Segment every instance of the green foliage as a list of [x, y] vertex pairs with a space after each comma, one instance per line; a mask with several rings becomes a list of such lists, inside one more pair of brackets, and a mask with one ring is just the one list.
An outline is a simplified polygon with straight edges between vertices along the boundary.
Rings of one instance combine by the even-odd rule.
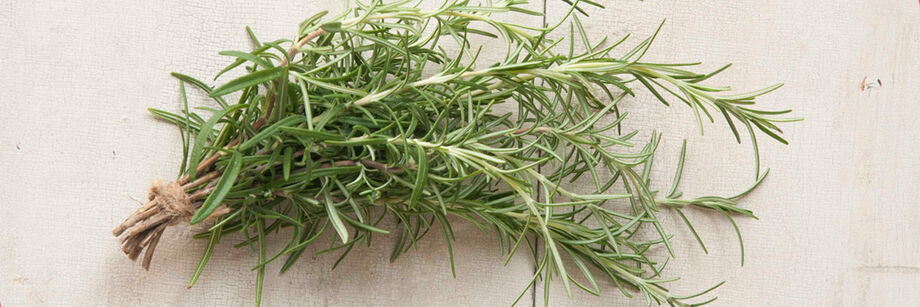
[[[703, 243], [681, 209], [698, 208], [719, 212], [733, 222], [735, 216], [754, 216], [736, 205], [737, 196], [682, 199], [676, 190], [683, 167], [683, 151], [675, 180], [668, 196], [651, 189], [649, 175], [660, 137], [656, 131], [647, 142], [633, 140], [638, 131], [620, 133], [627, 118], [618, 105], [639, 86], [669, 106], [668, 96], [691, 107], [702, 125], [702, 114], [712, 122], [712, 113], [722, 113], [740, 143], [737, 127], [746, 127], [756, 150], [754, 128], [785, 144], [775, 123], [793, 120], [775, 117], [790, 111], [761, 111], [754, 106], [754, 99], [780, 86], [743, 94], [727, 94], [728, 88], [701, 84], [713, 75], [686, 71], [691, 64], [656, 64], [641, 61], [655, 36], [617, 57], [612, 50], [623, 42], [593, 41], [587, 37], [577, 14], [591, 1], [573, 1], [568, 14], [554, 26], [537, 28], [497, 20], [496, 15], [538, 14], [521, 8], [525, 1], [494, 1], [480, 5], [450, 0], [434, 10], [422, 10], [405, 1], [358, 3], [339, 16], [325, 19], [325, 11], [301, 23], [298, 41], [261, 42], [249, 31], [256, 48], [251, 52], [229, 51], [221, 53], [237, 59], [219, 74], [234, 69], [245, 69], [245, 74], [212, 90], [189, 76], [174, 74], [177, 78], [204, 90], [221, 105], [211, 114], [173, 114], [155, 109], [151, 112], [198, 136], [186, 138], [187, 158], [180, 173], [194, 176], [204, 157], [221, 154], [214, 167], [223, 174], [191, 223], [200, 222], [222, 204], [232, 209], [199, 237], [210, 242], [189, 286], [197, 280], [218, 240], [232, 232], [246, 236], [238, 246], [250, 246], [259, 253], [257, 293], [261, 293], [264, 264], [284, 257], [283, 271], [291, 267], [313, 241], [330, 228], [339, 242], [320, 252], [341, 251], [340, 258], [378, 234], [390, 234], [398, 238], [391, 261], [414, 246], [433, 228], [454, 241], [451, 223], [465, 221], [496, 235], [508, 258], [522, 248], [529, 249], [539, 270], [523, 292], [539, 280], [561, 280], [569, 294], [573, 285], [594, 294], [601, 292], [597, 279], [609, 279], [628, 297], [639, 291], [648, 303], [680, 305], [713, 289], [689, 296], [677, 296], [665, 288], [659, 274], [664, 265], [646, 256], [657, 245], [671, 251], [671, 238], [657, 218], [662, 207], [674, 209]], [[468, 38], [474, 35], [505, 43], [505, 56], [497, 63], [482, 63]], [[266, 254], [265, 238], [284, 228], [293, 229], [288, 244], [274, 254]], [[591, 177], [590, 193], [579, 193], [563, 187], [584, 175]], [[495, 107], [504, 103], [517, 108], [514, 114], [501, 114]], [[648, 227], [658, 238], [643, 241], [637, 234]], [[461, 48], [453, 52], [444, 51], [445, 39]], [[224, 97], [239, 93], [237, 104], [226, 104]], [[384, 229], [383, 219], [394, 219], [397, 228]], [[279, 46], [289, 43], [295, 45], [290, 53]], [[555, 30], [563, 39], [549, 39]], [[533, 244], [527, 237], [537, 238], [542, 244]], [[764, 175], [757, 168], [758, 185]], [[575, 280], [578, 273], [588, 285]]]

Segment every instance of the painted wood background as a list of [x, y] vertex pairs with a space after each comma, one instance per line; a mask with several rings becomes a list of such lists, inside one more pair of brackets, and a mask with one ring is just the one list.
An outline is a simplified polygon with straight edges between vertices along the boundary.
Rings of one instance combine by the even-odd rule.
[[[761, 139], [763, 164], [773, 170], [763, 186], [742, 202], [761, 219], [739, 219], [746, 249], [746, 266], [739, 267], [739, 249], [732, 228], [716, 215], [691, 214], [711, 252], [705, 255], [673, 214], [663, 216], [675, 237], [677, 257], [671, 261], [665, 277], [684, 277], [671, 285], [679, 293], [689, 293], [725, 280], [714, 306], [767, 305], [904, 306], [920, 301], [920, 94], [920, 3], [902, 0], [840, 1], [721, 0], [705, 1], [614, 0], [606, 10], [593, 10], [585, 25], [593, 36], [635, 34], [630, 44], [652, 33], [661, 19], [669, 19], [647, 59], [667, 61], [704, 61], [703, 70], [734, 62], [734, 67], [711, 82], [746, 91], [782, 81], [786, 86], [760, 100], [766, 107], [791, 108], [806, 121], [784, 126], [790, 146]], [[249, 48], [243, 26], [250, 25], [263, 38], [291, 37], [299, 21], [323, 9], [338, 10], [337, 1], [225, 1], [219, 4], [199, 0], [139, 1], [0, 1], [0, 303], [4, 306], [131, 305], [252, 305], [256, 275], [248, 269], [256, 260], [252, 251], [221, 244], [197, 286], [184, 288], [205, 244], [191, 238], [189, 228], [177, 227], [166, 232], [149, 273], [124, 258], [110, 232], [144, 197], [153, 178], [172, 179], [181, 158], [178, 131], [148, 114], [146, 107], [179, 110], [178, 82], [168, 74], [175, 70], [199, 77], [211, 76], [229, 61], [216, 51]], [[535, 265], [522, 253], [505, 267], [495, 240], [464, 223], [456, 223], [457, 279], [451, 278], [444, 239], [433, 235], [422, 241], [419, 249], [389, 264], [387, 242], [356, 250], [338, 270], [330, 271], [335, 255], [309, 256], [287, 274], [276, 275], [280, 263], [269, 266], [263, 300], [266, 306], [506, 306], [527, 284]], [[690, 109], [680, 106], [665, 108], [646, 94], [629, 101], [630, 127], [664, 132], [655, 180], [669, 182], [682, 138], [690, 141], [683, 191], [694, 193], [730, 194], [752, 183], [751, 146], [734, 144], [724, 123], [706, 125], [706, 136], [698, 135]], [[568, 299], [560, 286], [550, 290], [552, 306], [644, 305], [643, 299], [625, 299], [609, 284], [599, 298], [581, 292]], [[564, 14], [564, 2], [536, 0], [530, 5], [551, 20]], [[537, 287], [518, 306], [543, 305], [543, 289]], [[538, 17], [517, 21], [540, 25]]]

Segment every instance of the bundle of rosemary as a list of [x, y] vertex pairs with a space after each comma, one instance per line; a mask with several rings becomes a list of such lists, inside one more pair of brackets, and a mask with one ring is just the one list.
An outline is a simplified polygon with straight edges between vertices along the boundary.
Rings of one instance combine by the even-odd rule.
[[[258, 251], [257, 304], [260, 300], [265, 263], [283, 261], [282, 272], [291, 267], [310, 244], [326, 231], [335, 232], [337, 243], [329, 250], [341, 250], [341, 258], [376, 234], [397, 236], [392, 261], [433, 229], [453, 241], [451, 223], [462, 219], [496, 235], [508, 258], [525, 245], [539, 269], [522, 294], [540, 278], [546, 283], [559, 278], [569, 294], [573, 285], [593, 294], [599, 293], [598, 278], [611, 280], [627, 297], [638, 291], [650, 303], [680, 305], [711, 290], [681, 297], [666, 290], [658, 273], [664, 265], [647, 257], [648, 250], [661, 245], [671, 253], [671, 238], [657, 218], [661, 208], [674, 209], [696, 236], [696, 232], [681, 210], [690, 208], [711, 210], [726, 217], [734, 225], [733, 216], [754, 216], [735, 202], [751, 190], [729, 197], [710, 196], [684, 200], [677, 191], [684, 157], [683, 150], [675, 179], [667, 194], [651, 190], [649, 176], [660, 135], [656, 131], [648, 141], [632, 140], [638, 131], [623, 133], [621, 125], [628, 116], [617, 107], [624, 97], [634, 95], [632, 85], [640, 85], [667, 106], [666, 94], [691, 107], [702, 125], [701, 112], [711, 121], [713, 112], [722, 114], [740, 143], [739, 126], [746, 129], [756, 150], [755, 128], [785, 144], [775, 123], [794, 120], [774, 117], [790, 111], [764, 111], [753, 108], [754, 99], [780, 86], [742, 94], [727, 94], [728, 88], [701, 84], [727, 67], [705, 75], [684, 70], [689, 64], [656, 64], [641, 61], [655, 36], [616, 56], [612, 51], [627, 39], [590, 41], [579, 20], [583, 5], [601, 6], [591, 1], [572, 1], [563, 19], [543, 27], [530, 27], [498, 20], [495, 14], [541, 14], [521, 8], [526, 1], [508, 0], [475, 5], [465, 1], [451, 0], [429, 11], [405, 1], [357, 3], [338, 16], [327, 18], [325, 11], [303, 21], [296, 40], [260, 41], [249, 31], [255, 50], [220, 52], [236, 59], [215, 77], [238, 67], [244, 74], [214, 89], [195, 78], [176, 73], [186, 106], [179, 114], [150, 109], [155, 115], [178, 126], [183, 132], [183, 158], [178, 181], [153, 184], [148, 202], [113, 231], [132, 260], [144, 253], [142, 266], [147, 269], [164, 228], [188, 220], [193, 225], [209, 219], [215, 223], [197, 236], [209, 242], [188, 286], [194, 285], [222, 236], [242, 232], [244, 243]], [[469, 42], [471, 35], [505, 43], [503, 60], [485, 65], [477, 60], [481, 50]], [[218, 107], [190, 110], [184, 93], [189, 84], [211, 96]], [[265, 249], [267, 236], [286, 228], [294, 230], [285, 247], [272, 253]], [[592, 178], [591, 193], [577, 193], [563, 187], [583, 175]], [[511, 105], [518, 111], [502, 114], [496, 106]], [[650, 228], [657, 237], [650, 239], [635, 234]], [[551, 39], [549, 35], [559, 30], [565, 39]], [[456, 52], [445, 51], [445, 43], [458, 47]], [[384, 219], [394, 220], [396, 227], [385, 227]], [[757, 166], [757, 186], [764, 178]], [[236, 103], [224, 99], [239, 94]]]

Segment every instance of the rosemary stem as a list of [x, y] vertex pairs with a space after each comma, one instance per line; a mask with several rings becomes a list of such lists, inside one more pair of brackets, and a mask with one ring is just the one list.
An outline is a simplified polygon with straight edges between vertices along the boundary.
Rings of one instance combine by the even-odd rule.
[[290, 58], [291, 60], [296, 54], [305, 44], [326, 32], [322, 29], [319, 29], [309, 34], [298, 42], [288, 50], [287, 57], [282, 60], [280, 66], [287, 66]]
[[[288, 51], [288, 57], [282, 60], [281, 66], [288, 66], [288, 58], [292, 58], [300, 48], [308, 42], [326, 32], [322, 28], [311, 33], [296, 43], [296, 47], [292, 46]], [[207, 170], [222, 156], [226, 154], [224, 151], [217, 151], [209, 157], [201, 162], [195, 172], [199, 174]], [[253, 129], [257, 131], [264, 125], [271, 114], [275, 98], [274, 94], [271, 94], [266, 110], [261, 118], [253, 124]], [[237, 137], [228, 144], [224, 149], [229, 149], [239, 144], [241, 137]], [[186, 184], [190, 178], [188, 174], [177, 181], [181, 185]], [[212, 180], [221, 174], [219, 172], [217, 176], [211, 177], [207, 180]], [[199, 184], [193, 185], [194, 186], [201, 185]]]
[[[666, 197], [654, 190], [650, 176], [661, 134], [657, 132], [646, 142], [632, 140], [642, 131], [625, 131], [621, 125], [627, 114], [617, 109], [621, 99], [643, 88], [668, 107], [668, 94], [691, 106], [702, 129], [703, 114], [711, 121], [713, 111], [722, 114], [740, 143], [735, 121], [747, 128], [758, 160], [754, 127], [785, 144], [777, 124], [794, 120], [773, 117], [790, 111], [758, 110], [753, 100], [781, 85], [741, 94], [727, 94], [729, 86], [710, 86], [702, 83], [725, 68], [706, 74], [689, 71], [688, 64], [640, 62], [656, 35], [618, 56], [610, 54], [621, 42], [591, 41], [578, 18], [586, 12], [581, 6], [601, 4], [583, 0], [570, 1], [568, 13], [552, 26], [530, 27], [501, 17], [542, 14], [520, 6], [528, 1], [447, 1], [430, 12], [409, 4], [409, 0], [363, 2], [330, 19], [322, 11], [300, 23], [297, 39], [262, 43], [248, 30], [257, 47], [251, 52], [227, 51], [237, 59], [217, 76], [240, 66], [245, 74], [214, 89], [188, 76], [176, 74], [184, 83], [200, 86], [223, 107], [206, 121], [186, 108], [184, 116], [160, 110], [150, 110], [196, 136], [194, 147], [184, 138], [185, 158], [178, 182], [151, 187], [151, 200], [112, 232], [122, 240], [123, 251], [133, 260], [146, 248], [143, 266], [147, 266], [163, 229], [190, 214], [192, 224], [219, 216], [216, 226], [196, 236], [211, 240], [190, 284], [199, 276], [220, 236], [235, 232], [245, 232], [247, 244], [259, 253], [257, 295], [261, 292], [265, 265], [287, 254], [282, 272], [295, 263], [309, 243], [326, 232], [334, 231], [339, 240], [326, 251], [342, 251], [342, 258], [354, 247], [370, 243], [372, 234], [399, 231], [391, 261], [412, 248], [427, 232], [441, 228], [449, 244], [454, 240], [451, 219], [461, 218], [483, 229], [494, 228], [502, 242], [513, 241], [508, 260], [527, 237], [537, 236], [542, 244], [526, 244], [538, 265], [533, 279], [561, 280], [570, 296], [572, 284], [593, 294], [599, 292], [595, 272], [625, 293], [637, 290], [651, 302], [680, 305], [710, 290], [691, 296], [675, 296], [661, 285], [672, 280], [660, 278], [662, 263], [647, 251], [662, 245], [672, 254], [671, 237], [657, 216], [659, 210], [675, 209], [704, 249], [703, 243], [682, 211], [690, 207], [713, 211], [726, 217], [741, 237], [732, 216], [754, 217], [751, 211], [737, 206], [737, 200], [753, 188], [732, 197], [708, 196], [685, 199], [677, 189], [685, 155], [681, 152], [677, 174]], [[295, 230], [288, 244], [272, 258], [265, 254], [266, 238], [289, 226]], [[475, 46], [480, 39], [506, 46], [503, 60], [485, 64]], [[378, 228], [385, 217], [395, 218], [398, 230]], [[240, 102], [230, 106], [222, 96], [242, 91]], [[648, 229], [657, 232], [661, 238], [639, 239]], [[553, 32], [567, 21], [570, 26], [567, 34]], [[580, 271], [594, 289], [576, 281]], [[444, 41], [458, 49], [456, 54], [446, 51]], [[517, 113], [496, 106], [514, 104]], [[764, 177], [758, 173], [756, 187]]]

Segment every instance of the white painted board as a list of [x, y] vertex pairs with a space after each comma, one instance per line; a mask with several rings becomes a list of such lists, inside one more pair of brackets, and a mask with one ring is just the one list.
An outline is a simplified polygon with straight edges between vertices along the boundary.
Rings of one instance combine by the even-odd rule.
[[[773, 169], [762, 187], [743, 201], [761, 220], [739, 219], [746, 249], [745, 267], [739, 267], [739, 252], [732, 228], [717, 215], [690, 214], [711, 252], [706, 256], [673, 214], [663, 216], [674, 234], [677, 258], [672, 260], [664, 277], [684, 277], [671, 285], [677, 293], [697, 291], [724, 280], [714, 306], [769, 305], [903, 306], [920, 301], [920, 140], [920, 2], [887, 0], [861, 1], [646, 1], [616, 0], [583, 21], [592, 36], [636, 34], [627, 44], [651, 34], [663, 18], [669, 19], [648, 56], [649, 61], [703, 61], [702, 69], [714, 69], [728, 62], [736, 66], [711, 81], [747, 91], [782, 81], [786, 86], [760, 100], [766, 107], [791, 108], [805, 121], [784, 126], [788, 147], [761, 138], [763, 166]], [[323, 9], [337, 10], [336, 1], [228, 1], [218, 4], [205, 1], [9, 1], [0, 2], [0, 265], [0, 306], [123, 305], [252, 305], [256, 273], [248, 271], [257, 256], [249, 250], [220, 245], [196, 287], [184, 288], [205, 244], [181, 226], [166, 232], [149, 273], [124, 258], [109, 231], [137, 206], [153, 178], [173, 179], [181, 156], [178, 130], [149, 116], [145, 108], [178, 109], [181, 104], [172, 70], [203, 77], [212, 75], [229, 61], [216, 51], [248, 48], [243, 26], [250, 25], [263, 38], [291, 37], [301, 19]], [[269, 267], [263, 301], [266, 306], [300, 305], [305, 306], [505, 306], [524, 288], [533, 271], [534, 262], [523, 254], [504, 266], [496, 241], [467, 224], [457, 223], [457, 279], [451, 277], [443, 238], [430, 235], [417, 250], [390, 264], [388, 244], [356, 250], [341, 268], [330, 271], [335, 255], [308, 257], [287, 274], [277, 275], [278, 263]], [[746, 186], [754, 178], [749, 144], [735, 145], [725, 123], [707, 124], [705, 137], [698, 134], [691, 111], [681, 105], [666, 109], [646, 93], [630, 101], [631, 127], [664, 132], [655, 180], [669, 182], [682, 138], [690, 140], [683, 191], [729, 194]], [[611, 286], [598, 297], [578, 292], [570, 300], [559, 285], [551, 290], [550, 306], [645, 305], [641, 299], [625, 299]], [[547, 1], [547, 19], [557, 18], [566, 10], [562, 1]], [[539, 287], [518, 306], [543, 305], [543, 289]], [[540, 0], [531, 5], [542, 11]]]

